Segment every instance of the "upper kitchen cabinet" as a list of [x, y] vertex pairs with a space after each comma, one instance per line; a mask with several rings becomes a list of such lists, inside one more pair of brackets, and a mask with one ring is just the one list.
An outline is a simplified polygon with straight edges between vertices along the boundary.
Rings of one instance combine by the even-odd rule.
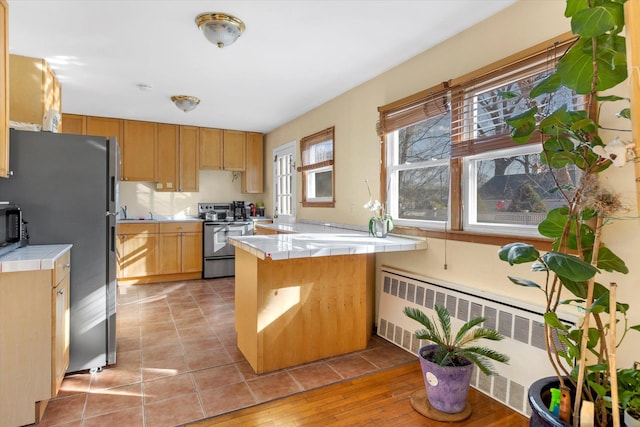
[[246, 166], [245, 160], [246, 140], [246, 132], [233, 130], [224, 130], [223, 135], [223, 169], [234, 171], [244, 171]]
[[3, 37], [0, 41], [0, 107], [2, 111], [0, 111], [0, 177], [7, 177], [9, 172], [9, 86], [8, 63], [9, 59], [8, 48], [8, 5], [6, 0], [0, 0], [0, 33]]
[[53, 71], [44, 59], [15, 55], [9, 55], [9, 67], [10, 99], [9, 112], [10, 120], [18, 122], [34, 123], [42, 125], [44, 114], [51, 109], [61, 112], [61, 86]]
[[122, 151], [122, 180], [129, 181], [140, 181], [157, 182], [156, 154], [157, 150], [157, 124], [152, 122], [124, 120], [124, 137], [121, 145]]
[[123, 132], [123, 121], [119, 119], [101, 117], [87, 116], [85, 125], [86, 127], [86, 134], [99, 136], [110, 137], [115, 136], [122, 148]]
[[241, 178], [241, 188], [242, 193], [262, 193], [264, 190], [263, 167], [264, 157], [263, 136], [261, 133], [247, 132], [246, 137], [246, 169]]
[[171, 124], [167, 124], [159, 123], [157, 133], [157, 163], [158, 181], [156, 185], [156, 191], [162, 191], [173, 192], [179, 190], [178, 180], [179, 158], [179, 126]]
[[181, 191], [194, 192], [199, 190], [199, 177], [198, 160], [199, 156], [198, 143], [199, 128], [190, 126], [182, 126], [158, 123], [158, 181], [156, 185], [156, 191]]
[[199, 187], [199, 128], [191, 126], [180, 126], [179, 157], [179, 163], [180, 191], [186, 191], [193, 192], [198, 191]]
[[200, 152], [199, 165], [200, 169], [212, 169], [219, 170], [223, 168], [222, 158], [223, 154], [223, 130], [211, 128], [199, 128], [199, 148]]
[[61, 131], [62, 133], [82, 135], [87, 135], [86, 116], [82, 115], [68, 114], [62, 114], [61, 127]]
[[200, 128], [200, 169], [208, 169], [238, 171], [244, 171], [246, 166], [245, 160], [246, 144], [246, 137], [247, 133], [243, 131], [215, 129], [211, 128]]

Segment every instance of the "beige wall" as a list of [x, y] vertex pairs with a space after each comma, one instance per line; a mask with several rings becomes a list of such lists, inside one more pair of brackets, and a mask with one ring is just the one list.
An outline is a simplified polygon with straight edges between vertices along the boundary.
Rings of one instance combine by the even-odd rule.
[[[379, 140], [376, 135], [377, 107], [433, 86], [438, 83], [464, 74], [570, 30], [569, 23], [563, 16], [565, 0], [523, 0], [481, 23], [269, 133], [266, 137], [265, 158], [269, 158], [273, 148], [331, 126], [335, 126], [336, 208], [298, 208], [297, 218], [364, 225], [368, 222], [368, 212], [362, 206], [368, 199], [364, 178], [369, 178], [374, 196], [379, 198]], [[383, 254], [376, 257], [378, 265], [385, 264], [435, 278], [522, 300], [543, 302], [536, 292], [511, 285], [505, 275], [527, 276], [537, 280], [525, 267], [511, 267], [497, 259], [495, 246], [429, 239], [428, 251]], [[633, 263], [637, 258], [634, 253], [640, 241], [640, 227], [636, 205], [633, 166], [607, 172], [605, 178], [621, 196], [630, 211], [623, 214], [627, 219], [605, 226], [604, 240], [630, 267], [631, 273], [625, 277], [618, 275], [610, 279], [619, 281], [619, 300], [635, 304], [631, 313], [632, 324], [640, 324], [640, 273]], [[634, 332], [628, 336], [618, 356], [622, 367], [637, 359], [637, 350], [640, 346], [640, 334]], [[265, 202], [268, 212], [272, 212], [272, 163], [265, 162]], [[628, 97], [627, 84], [622, 84], [613, 92]], [[298, 196], [300, 201], [300, 177], [298, 173]], [[609, 126], [622, 126], [618, 119]], [[601, 281], [607, 283], [610, 277], [604, 276]]]

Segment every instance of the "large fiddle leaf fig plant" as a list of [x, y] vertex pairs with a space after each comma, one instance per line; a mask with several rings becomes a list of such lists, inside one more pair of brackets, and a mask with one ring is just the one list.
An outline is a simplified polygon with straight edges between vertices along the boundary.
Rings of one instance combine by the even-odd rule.
[[[613, 88], [627, 78], [625, 38], [620, 34], [624, 27], [624, 0], [567, 0], [565, 15], [571, 18], [571, 29], [577, 37], [572, 46], [559, 61], [555, 72], [535, 86], [528, 95], [532, 100], [551, 96], [562, 87], [584, 96], [584, 106], [577, 110], [565, 105], [543, 116], [536, 106], [507, 120], [513, 141], [523, 143], [535, 137], [542, 141], [541, 160], [550, 171], [556, 184], [555, 191], [562, 195], [565, 202], [563, 206], [550, 210], [537, 229], [541, 235], [552, 239], [552, 250], [544, 252], [529, 244], [516, 242], [503, 246], [499, 251], [499, 258], [511, 264], [530, 263], [532, 271], [541, 273], [542, 280], [536, 281], [514, 277], [508, 277], [514, 284], [540, 289], [545, 297], [545, 334], [548, 357], [563, 387], [567, 386], [565, 378], [579, 388], [573, 410], [575, 426], [578, 421], [580, 397], [595, 402], [597, 426], [607, 425], [608, 411], [611, 407], [611, 374], [609, 364], [616, 349], [606, 345], [612, 323], [617, 325], [618, 343], [632, 329], [640, 331], [640, 326], [629, 326], [627, 319], [628, 304], [616, 303], [614, 313], [610, 313], [611, 284], [599, 283], [598, 278], [602, 271], [626, 274], [628, 269], [625, 263], [602, 239], [602, 227], [623, 209], [619, 198], [600, 183], [599, 175], [611, 166], [624, 166], [634, 153], [620, 137], [621, 132], [611, 141], [603, 141], [600, 112], [603, 103], [625, 101], [616, 95], [600, 96], [600, 92]], [[585, 314], [584, 324], [572, 329], [560, 320], [557, 313], [562, 305], [578, 305]], [[569, 168], [578, 168], [580, 176], [575, 185], [569, 185], [562, 178]], [[624, 108], [616, 114], [622, 119], [631, 117], [629, 108]]]

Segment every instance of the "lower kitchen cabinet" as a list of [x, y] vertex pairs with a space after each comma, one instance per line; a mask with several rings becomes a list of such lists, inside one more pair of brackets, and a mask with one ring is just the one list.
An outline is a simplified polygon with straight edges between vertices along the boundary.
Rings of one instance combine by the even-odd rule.
[[3, 332], [0, 336], [0, 381], [0, 425], [9, 427], [31, 424], [39, 421], [50, 399], [56, 397], [69, 363], [69, 299], [70, 251], [68, 249], [56, 259], [53, 270], [38, 270], [0, 273], [0, 322], [3, 326]]
[[68, 252], [57, 260], [53, 272], [52, 284], [56, 285], [52, 287], [51, 294], [52, 330], [52, 364], [51, 362], [53, 376], [51, 386], [51, 390], [52, 396], [56, 396], [60, 388], [69, 364], [70, 324], [70, 252]]
[[157, 258], [158, 236], [158, 223], [151, 223], [133, 224], [127, 223], [125, 224], [118, 224], [117, 254], [118, 274], [119, 279], [148, 276], [157, 274], [158, 266]]
[[159, 254], [160, 260], [158, 274], [164, 274], [202, 272], [202, 223], [180, 222], [178, 223], [160, 223], [159, 246]]
[[190, 222], [170, 221], [171, 222], [122, 223], [118, 224], [118, 276], [120, 284], [154, 283], [165, 281], [183, 280], [200, 278], [202, 274], [202, 222]]

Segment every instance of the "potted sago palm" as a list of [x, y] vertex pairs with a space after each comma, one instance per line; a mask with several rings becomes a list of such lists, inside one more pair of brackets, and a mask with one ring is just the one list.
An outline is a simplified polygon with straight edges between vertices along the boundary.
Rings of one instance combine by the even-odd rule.
[[442, 412], [451, 414], [460, 413], [465, 409], [472, 371], [475, 364], [485, 375], [492, 375], [494, 371], [490, 360], [507, 363], [509, 359], [506, 355], [500, 353], [490, 348], [477, 345], [477, 341], [484, 339], [496, 341], [503, 340], [503, 336], [493, 329], [477, 327], [486, 320], [482, 317], [475, 318], [462, 325], [455, 335], [452, 332], [450, 315], [446, 308], [435, 305], [435, 311], [438, 319], [431, 319], [421, 310], [411, 307], [404, 307], [404, 314], [424, 327], [415, 331], [414, 336], [421, 340], [427, 340], [429, 344], [422, 346], [418, 352], [429, 403], [435, 409]]

